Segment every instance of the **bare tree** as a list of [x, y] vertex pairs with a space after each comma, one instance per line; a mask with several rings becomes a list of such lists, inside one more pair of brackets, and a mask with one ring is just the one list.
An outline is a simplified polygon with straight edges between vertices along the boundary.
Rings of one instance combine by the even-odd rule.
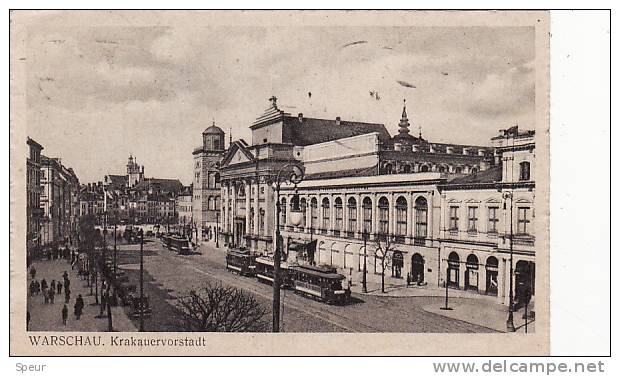
[[378, 236], [375, 242], [374, 247], [374, 255], [376, 260], [378, 260], [381, 271], [381, 292], [385, 294], [385, 274], [386, 270], [392, 266], [392, 261], [394, 253], [398, 249], [394, 246], [393, 239], [388, 235], [383, 236]]
[[265, 319], [267, 312], [264, 306], [251, 295], [238, 288], [230, 286], [225, 286], [220, 283], [212, 284], [208, 282], [198, 291], [192, 290], [185, 296], [178, 299], [183, 313], [186, 329], [190, 331], [225, 332], [256, 332], [265, 331], [268, 327]]

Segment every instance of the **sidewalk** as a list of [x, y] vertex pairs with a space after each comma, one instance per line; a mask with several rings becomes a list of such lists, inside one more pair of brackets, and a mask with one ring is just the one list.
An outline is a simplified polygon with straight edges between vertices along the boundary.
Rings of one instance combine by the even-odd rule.
[[[52, 280], [62, 281], [63, 272], [67, 271], [70, 282], [71, 297], [67, 307], [69, 312], [67, 324], [63, 326], [61, 312], [64, 302], [64, 285], [62, 294], [56, 296], [54, 304], [45, 304], [43, 295], [28, 296], [27, 304], [31, 317], [29, 331], [97, 332], [108, 331], [108, 317], [96, 318], [100, 312], [100, 306], [94, 305], [96, 296], [90, 295], [90, 287], [87, 287], [85, 280], [81, 280], [77, 275], [77, 270], [71, 270], [71, 265], [65, 260], [37, 260], [32, 263], [36, 269], [36, 279], [40, 281], [45, 278], [49, 286]], [[123, 307], [112, 307], [113, 331], [138, 331], [126, 314]], [[81, 319], [76, 321], [73, 311], [73, 306], [78, 294], [82, 295], [85, 305]], [[30, 274], [28, 274], [27, 286], [31, 282]]]
[[[456, 299], [452, 301], [449, 300], [448, 306], [453, 310], [442, 310], [443, 305], [429, 305], [422, 307], [424, 311], [486, 327], [502, 332], [507, 332], [506, 322], [508, 315], [508, 308], [504, 305], [495, 303], [487, 304], [480, 304], [480, 302], [474, 302], [461, 299]], [[520, 333], [525, 333], [525, 320], [523, 317], [524, 309], [522, 308], [513, 313], [513, 321], [516, 331]], [[535, 333], [535, 321], [528, 318], [527, 333]], [[528, 309], [529, 313], [533, 309]]]

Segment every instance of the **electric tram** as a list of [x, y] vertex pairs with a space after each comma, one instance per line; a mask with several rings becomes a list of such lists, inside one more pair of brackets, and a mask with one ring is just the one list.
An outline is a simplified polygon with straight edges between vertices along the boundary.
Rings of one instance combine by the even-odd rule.
[[345, 276], [336, 272], [338, 270], [334, 267], [322, 265], [318, 266], [306, 265], [296, 265], [288, 268], [288, 273], [289, 277], [292, 282], [292, 287], [296, 293], [330, 304], [342, 304], [346, 303], [350, 300], [351, 292], [348, 285], [342, 286], [345, 281]]
[[185, 237], [171, 236], [167, 239], [169, 239], [169, 249], [175, 251], [179, 254], [183, 255], [187, 255], [191, 253], [192, 248], [190, 244], [189, 239]]
[[[266, 256], [261, 256], [256, 259], [256, 276], [258, 281], [265, 283], [273, 283], [274, 279], [274, 258]], [[289, 265], [285, 262], [281, 262], [280, 267], [281, 282], [281, 286], [287, 288], [293, 286], [288, 271]]]
[[251, 254], [248, 250], [244, 249], [228, 249], [226, 257], [226, 268], [231, 271], [243, 276], [255, 276], [255, 261], [257, 256]]

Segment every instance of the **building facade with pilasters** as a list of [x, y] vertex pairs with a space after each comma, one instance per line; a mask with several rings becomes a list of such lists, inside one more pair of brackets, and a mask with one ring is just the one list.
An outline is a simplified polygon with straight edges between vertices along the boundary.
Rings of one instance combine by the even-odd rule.
[[513, 127], [492, 140], [498, 160], [497, 166], [488, 171], [457, 179], [439, 185], [441, 201], [441, 220], [439, 236], [442, 258], [441, 279], [453, 287], [489, 295], [496, 295], [498, 303], [509, 304], [512, 278], [512, 292], [516, 305], [523, 304], [526, 294], [535, 296], [536, 228], [534, 224], [535, 214], [535, 144], [533, 131], [522, 132]]

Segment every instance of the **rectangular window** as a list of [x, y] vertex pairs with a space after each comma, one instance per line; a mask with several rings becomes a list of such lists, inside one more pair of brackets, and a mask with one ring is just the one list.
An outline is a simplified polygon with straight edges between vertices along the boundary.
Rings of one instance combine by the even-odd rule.
[[530, 214], [530, 208], [525, 207], [522, 207], [518, 208], [518, 217], [517, 234], [520, 235], [525, 235], [529, 234]]
[[457, 206], [451, 206], [450, 209], [449, 218], [450, 216], [449, 230], [459, 231], [458, 230], [458, 221], [459, 223], [458, 211], [459, 207]]
[[498, 222], [499, 222], [498, 216], [498, 212], [499, 208], [497, 207], [489, 207], [488, 210], [488, 227], [487, 232], [490, 233], [497, 233]]
[[473, 207], [473, 206], [468, 208], [468, 232], [477, 232], [478, 211], [478, 207]]

